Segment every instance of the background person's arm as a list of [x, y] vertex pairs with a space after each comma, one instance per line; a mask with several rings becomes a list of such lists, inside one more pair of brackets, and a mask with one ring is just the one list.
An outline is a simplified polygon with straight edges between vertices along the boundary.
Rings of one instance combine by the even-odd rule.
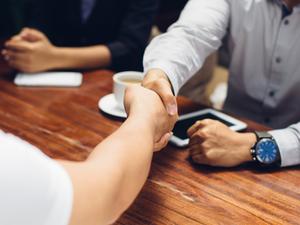
[[[70, 175], [73, 182], [74, 196], [74, 204], [72, 218], [70, 224], [74, 225], [89, 224], [106, 224], [114, 222], [124, 210], [128, 208], [141, 189], [148, 175], [153, 152], [154, 144], [164, 134], [170, 131], [175, 120], [167, 115], [159, 98], [156, 94], [142, 88], [127, 94], [127, 103], [131, 102], [129, 117], [123, 125], [116, 132], [99, 144], [90, 156], [84, 163], [64, 162], [62, 164]], [[170, 134], [167, 134], [160, 142], [160, 148], [166, 145]], [[156, 105], [155, 109], [145, 109], [143, 101], [148, 103], [146, 104]], [[134, 103], [134, 98], [140, 99]]]
[[39, 72], [57, 69], [91, 69], [107, 67], [111, 64], [111, 54], [109, 48], [103, 45], [99, 45], [87, 47], [67, 48], [54, 46], [43, 33], [35, 29], [25, 28], [22, 32], [5, 43], [5, 48], [2, 53], [9, 64], [12, 67], [23, 72]]
[[97, 46], [81, 47], [74, 48], [60, 47], [55, 47], [53, 54], [53, 58], [55, 62], [52, 69], [89, 69], [104, 68], [110, 66], [111, 62], [111, 53], [107, 46], [103, 45], [95, 45]]

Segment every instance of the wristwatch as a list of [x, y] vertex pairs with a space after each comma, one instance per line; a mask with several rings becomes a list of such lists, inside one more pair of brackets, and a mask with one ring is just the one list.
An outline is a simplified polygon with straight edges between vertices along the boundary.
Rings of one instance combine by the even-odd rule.
[[266, 132], [254, 132], [257, 138], [257, 141], [251, 150], [251, 153], [253, 160], [257, 162], [261, 165], [280, 165], [281, 161], [280, 151], [276, 142], [272, 135]]

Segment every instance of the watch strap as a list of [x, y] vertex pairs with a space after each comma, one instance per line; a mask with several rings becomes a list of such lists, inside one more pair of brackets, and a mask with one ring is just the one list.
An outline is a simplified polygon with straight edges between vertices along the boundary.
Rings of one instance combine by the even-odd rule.
[[266, 138], [273, 139], [273, 136], [267, 132], [263, 131], [256, 131], [254, 132], [257, 138], [257, 142], [262, 139]]

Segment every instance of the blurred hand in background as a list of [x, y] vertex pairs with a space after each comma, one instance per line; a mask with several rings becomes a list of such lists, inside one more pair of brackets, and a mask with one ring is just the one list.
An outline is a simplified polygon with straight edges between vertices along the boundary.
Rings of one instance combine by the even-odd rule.
[[24, 28], [18, 35], [14, 36], [9, 40], [5, 44], [5, 48], [2, 52], [5, 59], [11, 67], [22, 72], [31, 73], [45, 71], [53, 68], [55, 61], [55, 48], [48, 39], [43, 33], [37, 30], [28, 28]]

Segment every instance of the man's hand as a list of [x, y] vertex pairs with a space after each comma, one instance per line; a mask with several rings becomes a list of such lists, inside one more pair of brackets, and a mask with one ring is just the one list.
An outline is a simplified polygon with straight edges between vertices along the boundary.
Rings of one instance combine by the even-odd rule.
[[13, 37], [5, 43], [5, 50], [2, 51], [3, 56], [11, 67], [20, 71], [30, 73], [45, 71], [51, 69], [54, 64], [55, 60], [55, 46], [53, 46], [45, 35], [39, 31], [32, 29], [26, 28], [21, 31], [21, 33]]
[[159, 95], [167, 110], [170, 116], [177, 116], [178, 113], [176, 99], [172, 92], [172, 88], [169, 80], [166, 75], [162, 70], [156, 69], [151, 69], [146, 75], [142, 83], [142, 86], [149, 89], [154, 91], [155, 92]]
[[151, 128], [154, 138], [154, 145], [155, 151], [159, 151], [166, 146], [172, 134], [171, 132], [177, 120], [177, 115], [173, 116], [168, 115], [161, 100], [158, 95], [154, 92], [145, 88], [137, 86], [128, 87], [125, 94], [125, 108], [127, 113], [129, 117], [133, 119], [137, 119], [142, 118], [141, 122], [145, 123], [149, 123], [149, 127]]
[[256, 140], [255, 134], [249, 133], [238, 133], [231, 130], [227, 126], [220, 122], [208, 119], [196, 122], [188, 131], [188, 134], [190, 138], [190, 154], [194, 162], [207, 165], [225, 167], [233, 167], [252, 160], [250, 152], [251, 147], [255, 144]]

